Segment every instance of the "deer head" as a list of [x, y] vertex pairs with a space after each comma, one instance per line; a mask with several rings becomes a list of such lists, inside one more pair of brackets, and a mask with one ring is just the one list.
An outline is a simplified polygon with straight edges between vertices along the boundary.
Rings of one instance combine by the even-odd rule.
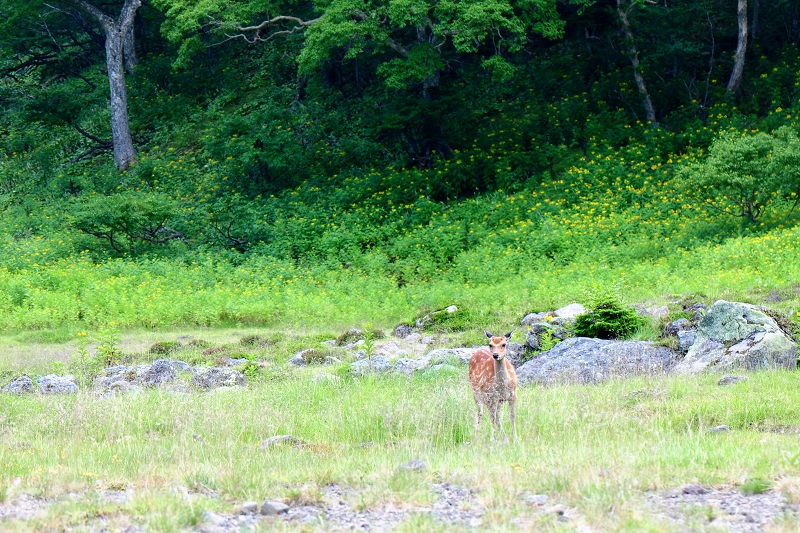
[[514, 330], [503, 336], [496, 337], [491, 333], [485, 330], [483, 331], [489, 339], [489, 350], [492, 356], [496, 361], [500, 361], [506, 356], [508, 340], [512, 337]]

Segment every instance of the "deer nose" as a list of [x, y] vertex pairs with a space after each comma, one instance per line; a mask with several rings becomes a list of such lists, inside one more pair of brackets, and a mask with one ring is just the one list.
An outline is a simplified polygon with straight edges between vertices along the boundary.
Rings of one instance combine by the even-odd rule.
[[492, 356], [495, 360], [499, 360], [500, 359], [500, 355], [496, 353], [492, 354]]

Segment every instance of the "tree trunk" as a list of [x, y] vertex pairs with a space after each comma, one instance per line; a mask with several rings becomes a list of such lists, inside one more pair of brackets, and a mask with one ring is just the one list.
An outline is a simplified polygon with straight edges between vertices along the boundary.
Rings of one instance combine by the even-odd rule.
[[133, 75], [135, 66], [138, 64], [138, 59], [135, 47], [134, 28], [133, 24], [125, 35], [123, 48], [124, 52], [124, 59], [125, 69], [129, 75]]
[[754, 0], [753, 13], [751, 28], [751, 32], [750, 36], [751, 44], [755, 40], [758, 29], [759, 20], [760, 12], [759, 0]]
[[657, 123], [654, 108], [651, 101], [642, 75], [640, 71], [640, 64], [638, 56], [638, 52], [628, 17], [628, 13], [635, 5], [632, 1], [626, 10], [622, 8], [622, 0], [617, 0], [617, 9], [628, 43], [628, 54], [633, 68], [635, 81], [638, 89], [642, 97], [643, 105], [645, 109], [647, 120], [656, 127]]
[[127, 90], [125, 82], [125, 43], [134, 21], [136, 12], [141, 5], [141, 0], [126, 0], [121, 10], [119, 18], [116, 22], [97, 8], [84, 0], [65, 0], [89, 15], [99, 24], [105, 35], [106, 62], [110, 87], [111, 122], [113, 153], [116, 168], [121, 171], [126, 170], [134, 161], [136, 155], [130, 131], [127, 106]]
[[743, 73], [748, 34], [747, 7], [747, 0], [738, 0], [737, 12], [738, 24], [738, 38], [737, 47], [734, 60], [734, 67], [727, 87], [727, 91], [733, 93], [738, 93], [740, 89], [740, 85]]

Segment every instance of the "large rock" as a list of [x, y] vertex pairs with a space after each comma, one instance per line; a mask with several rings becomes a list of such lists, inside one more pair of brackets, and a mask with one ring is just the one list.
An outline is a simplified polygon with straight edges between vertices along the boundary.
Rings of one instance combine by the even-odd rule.
[[30, 377], [26, 376], [22, 376], [13, 380], [9, 384], [2, 388], [2, 391], [14, 394], [20, 394], [29, 393], [33, 392], [34, 388], [34, 384]]
[[738, 368], [751, 370], [764, 369], [795, 369], [797, 364], [797, 345], [780, 328], [774, 319], [758, 308], [749, 304], [719, 300], [700, 318], [693, 342], [685, 358], [675, 369], [680, 372], [696, 372], [711, 369], [723, 371]]
[[623, 377], [639, 375], [655, 375], [670, 371], [677, 362], [677, 354], [668, 348], [641, 341], [619, 341], [577, 337], [567, 339], [519, 367], [517, 373], [520, 384], [540, 383], [544, 384], [561, 383], [598, 383], [614, 377]]
[[209, 389], [222, 387], [243, 386], [246, 384], [245, 378], [241, 372], [229, 368], [201, 367], [196, 370], [191, 381], [192, 385], [202, 388]]
[[149, 387], [156, 387], [165, 383], [170, 383], [176, 379], [176, 371], [175, 369], [168, 359], [157, 359], [145, 373], [142, 379], [142, 384]]
[[70, 377], [64, 376], [51, 375], [41, 377], [37, 380], [40, 392], [44, 394], [70, 394], [78, 392], [78, 387]]

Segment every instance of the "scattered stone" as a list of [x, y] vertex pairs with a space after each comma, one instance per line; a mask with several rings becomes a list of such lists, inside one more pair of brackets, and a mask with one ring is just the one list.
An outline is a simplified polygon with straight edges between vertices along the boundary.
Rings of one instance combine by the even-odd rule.
[[549, 500], [548, 495], [542, 494], [532, 494], [527, 492], [522, 495], [521, 499], [526, 503], [533, 506], [542, 506], [546, 504]]
[[257, 514], [259, 511], [259, 506], [257, 502], [253, 501], [246, 501], [241, 504], [238, 509], [240, 514], [251, 515]]
[[228, 358], [225, 362], [224, 364], [229, 367], [233, 367], [248, 363], [248, 358]]
[[728, 375], [723, 377], [719, 380], [717, 384], [721, 386], [731, 385], [736, 383], [749, 381], [749, 378], [745, 376], [734, 376]]
[[797, 344], [784, 333], [774, 319], [753, 305], [718, 300], [699, 321], [695, 338], [684, 360], [676, 368], [677, 372], [694, 373], [710, 369], [725, 371], [732, 368], [743, 368], [748, 370], [767, 369], [772, 368], [794, 370], [797, 364]]
[[150, 387], [155, 387], [165, 383], [169, 383], [175, 380], [176, 376], [176, 371], [168, 359], [157, 359], [145, 373], [142, 381], [143, 385]]
[[72, 394], [78, 392], [78, 387], [68, 376], [58, 376], [51, 374], [37, 379], [39, 391], [44, 394]]
[[586, 308], [582, 305], [578, 303], [572, 303], [553, 312], [554, 316], [558, 318], [569, 319], [573, 320], [579, 315], [584, 314], [587, 312]]
[[709, 434], [710, 433], [724, 433], [731, 432], [731, 430], [729, 426], [725, 425], [719, 425], [708, 429]]
[[321, 372], [314, 375], [310, 380], [312, 384], [331, 383], [337, 383], [341, 382], [341, 378], [333, 374], [326, 372]]
[[422, 338], [421, 334], [417, 332], [413, 332], [406, 336], [404, 340], [408, 343], [412, 343], [417, 342]]
[[637, 309], [638, 313], [644, 316], [648, 316], [656, 320], [663, 320], [667, 318], [669, 314], [669, 308], [666, 306], [662, 306], [658, 307], [653, 307]]
[[682, 353], [686, 353], [691, 347], [694, 344], [696, 336], [696, 331], [697, 330], [693, 329], [678, 331], [677, 335], [679, 343], [679, 348]]
[[22, 376], [13, 380], [7, 385], [3, 387], [2, 391], [14, 394], [18, 394], [31, 393], [34, 391], [34, 386], [33, 382], [30, 377], [26, 376]]
[[521, 320], [521, 325], [526, 326], [530, 326], [536, 323], [543, 322], [549, 317], [556, 316], [550, 311], [547, 312], [529, 313]]
[[266, 500], [262, 505], [260, 511], [261, 515], [268, 516], [273, 516], [285, 513], [289, 510], [289, 506], [281, 502]]
[[187, 363], [183, 361], [177, 360], [173, 360], [175, 361], [170, 361], [170, 363], [176, 372], [188, 372], [192, 371], [192, 367]]
[[401, 339], [404, 339], [415, 332], [412, 326], [404, 324], [399, 324], [394, 330], [393, 335]]
[[299, 439], [291, 435], [277, 435], [268, 438], [262, 441], [260, 447], [261, 450], [265, 450], [279, 445], [287, 445], [285, 444], [297, 445], [303, 442]]
[[422, 344], [426, 344], [424, 345], [430, 344], [434, 342], [434, 338], [430, 336], [426, 336], [424, 337], [423, 337], [418, 341]]
[[691, 329], [691, 323], [688, 319], [684, 318], [680, 318], [676, 320], [671, 322], [666, 325], [664, 331], [663, 336], [677, 336], [679, 331], [683, 331]]
[[452, 363], [467, 364], [475, 351], [483, 348], [482, 345], [481, 347], [463, 348], [446, 348], [433, 350], [427, 353], [424, 357], [429, 358], [432, 365], [444, 363]]
[[105, 394], [109, 396], [114, 396], [118, 394], [127, 393], [134, 393], [142, 391], [142, 387], [140, 387], [130, 382], [124, 380], [120, 380], [110, 384], [107, 388]]
[[395, 362], [394, 367], [395, 370], [408, 376], [412, 375], [415, 371], [423, 370], [430, 366], [430, 358], [422, 357], [420, 358], [402, 358]]
[[355, 375], [364, 375], [368, 373], [380, 373], [385, 372], [391, 369], [392, 365], [389, 359], [384, 356], [374, 356], [370, 359], [368, 358], [364, 358], [354, 362], [351, 366], [351, 372]]
[[356, 329], [351, 329], [346, 332], [342, 334], [337, 338], [335, 342], [336, 346], [345, 346], [353, 343], [360, 339], [364, 340], [363, 339], [363, 331]]
[[400, 466], [400, 469], [408, 471], [426, 471], [427, 467], [426, 463], [420, 459], [414, 459]]
[[358, 361], [366, 357], [366, 350], [362, 349], [357, 351], [354, 355], [354, 360]]
[[453, 305], [446, 307], [444, 311], [449, 314], [451, 314], [457, 312], [458, 310], [457, 306]]
[[691, 483], [684, 486], [681, 492], [684, 494], [696, 495], [705, 494], [709, 492], [705, 487], [699, 484], [695, 483]]
[[195, 371], [191, 381], [192, 385], [202, 388], [209, 389], [222, 387], [243, 386], [247, 383], [241, 372], [231, 369], [226, 368], [204, 367], [200, 367]]
[[323, 362], [325, 357], [322, 353], [313, 348], [309, 348], [301, 351], [294, 355], [287, 363], [297, 366], [304, 366], [310, 364]]
[[204, 438], [199, 434], [196, 433], [192, 435], [193, 439], [194, 440], [200, 443], [202, 443], [204, 442]]
[[333, 356], [326, 356], [323, 361], [324, 366], [325, 365], [331, 365], [340, 364], [341, 362], [342, 361], [338, 358]]
[[522, 365], [516, 370], [520, 385], [535, 383], [549, 384], [560, 383], [598, 383], [613, 377], [645, 375], [656, 375], [669, 372], [677, 362], [677, 354], [668, 348], [643, 341], [619, 341], [576, 337], [567, 339]]
[[355, 342], [351, 343], [350, 343], [344, 346], [345, 349], [353, 349], [359, 346], [361, 346], [365, 344], [364, 338], [359, 340]]
[[336, 343], [336, 339], [332, 339], [330, 340], [320, 342], [320, 345], [330, 347], [334, 347]]

